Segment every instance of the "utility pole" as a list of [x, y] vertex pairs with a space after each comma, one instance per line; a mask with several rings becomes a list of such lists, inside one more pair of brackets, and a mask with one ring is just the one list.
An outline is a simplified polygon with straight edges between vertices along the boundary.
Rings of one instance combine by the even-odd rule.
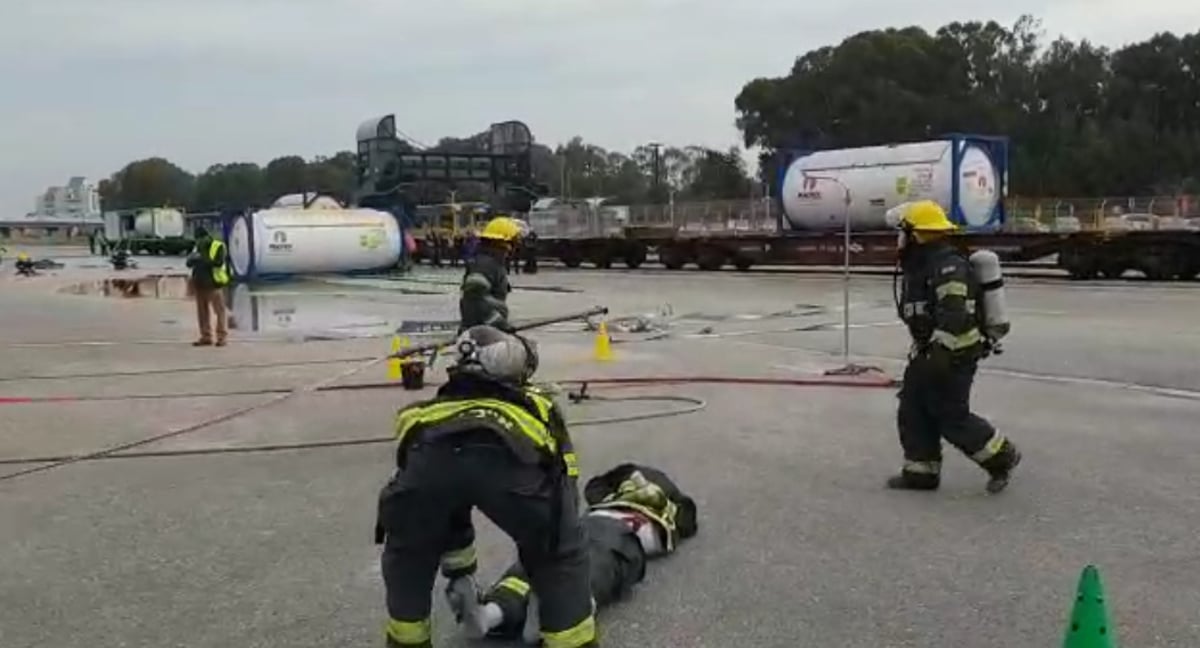
[[652, 190], [654, 198], [654, 202], [661, 203], [661, 159], [660, 150], [663, 145], [657, 142], [652, 142], [648, 145], [652, 150]]

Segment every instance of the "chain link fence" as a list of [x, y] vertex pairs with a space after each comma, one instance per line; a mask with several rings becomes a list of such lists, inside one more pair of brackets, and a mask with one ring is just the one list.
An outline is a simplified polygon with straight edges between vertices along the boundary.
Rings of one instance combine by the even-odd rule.
[[[530, 214], [532, 228], [545, 238], [588, 238], [621, 236], [626, 227], [644, 229], [669, 229], [685, 236], [719, 234], [726, 236], [769, 234], [778, 231], [779, 202], [769, 197], [743, 200], [684, 202], [656, 205], [611, 206], [595, 207], [586, 205], [562, 207]], [[1009, 198], [1007, 202], [1008, 216], [1004, 231], [1022, 233], [1121, 230], [1200, 230], [1200, 195], [1056, 199]]]
[[1010, 198], [1007, 203], [1009, 216], [1005, 231], [1026, 232], [1053, 232], [1127, 230], [1200, 230], [1200, 196], [1185, 195], [1179, 196], [1085, 198], [1071, 199], [1044, 199]]

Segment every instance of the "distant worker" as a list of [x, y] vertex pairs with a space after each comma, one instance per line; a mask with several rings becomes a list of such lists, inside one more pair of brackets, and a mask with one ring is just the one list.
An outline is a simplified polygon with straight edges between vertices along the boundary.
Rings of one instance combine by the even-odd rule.
[[467, 261], [461, 288], [460, 307], [460, 332], [477, 325], [490, 325], [505, 331], [512, 331], [508, 320], [509, 312], [506, 300], [511, 289], [506, 270], [506, 258], [511, 252], [513, 243], [520, 235], [520, 225], [513, 219], [501, 216], [492, 219], [484, 228], [479, 237], [479, 248], [475, 258]]
[[537, 355], [531, 343], [488, 326], [475, 326], [459, 336], [459, 359], [435, 398], [406, 406], [396, 415], [397, 470], [380, 494], [375, 540], [383, 544], [381, 562], [389, 617], [385, 632], [389, 648], [431, 648], [431, 594], [439, 568], [448, 581], [445, 597], [459, 620], [476, 607], [480, 596], [476, 579], [477, 563], [471, 512], [476, 507], [516, 542], [519, 560], [538, 599], [541, 638], [547, 648], [577, 648], [597, 646], [585, 532], [579, 520], [576, 459], [563, 415], [554, 402], [528, 384], [537, 367]]
[[34, 263], [27, 253], [21, 251], [17, 256], [15, 264], [16, 271], [19, 276], [32, 277], [38, 274]]
[[[582, 521], [587, 533], [592, 598], [599, 609], [626, 597], [635, 585], [644, 580], [647, 560], [673, 553], [681, 542], [697, 534], [698, 522], [695, 502], [678, 488], [666, 474], [654, 468], [635, 464], [622, 464], [588, 482], [585, 491], [588, 510]], [[538, 597], [534, 596], [526, 571], [519, 562], [509, 568], [487, 592], [478, 605], [467, 604], [462, 620], [467, 636], [473, 638], [487, 637], [505, 640], [523, 639], [526, 643], [535, 644], [539, 641]]]
[[[195, 248], [187, 260], [187, 265], [192, 271], [191, 278], [197, 310], [197, 317], [200, 336], [193, 346], [225, 346], [227, 335], [227, 317], [224, 296], [224, 288], [230, 281], [225, 243], [213, 238], [205, 228], [197, 226], [194, 232]], [[214, 341], [210, 315], [215, 316], [216, 324], [216, 336]]]
[[444, 238], [438, 230], [431, 230], [428, 239], [431, 249], [431, 263], [433, 267], [439, 268], [443, 266], [443, 260], [445, 243]]
[[968, 259], [946, 239], [956, 228], [941, 207], [934, 201], [919, 201], [899, 207], [899, 252], [903, 279], [897, 307], [914, 341], [899, 396], [898, 427], [905, 463], [900, 474], [889, 479], [887, 485], [894, 489], [933, 490], [939, 488], [943, 438], [973, 460], [991, 476], [986, 489], [993, 494], [1003, 490], [1022, 456], [1012, 441], [999, 434], [988, 421], [970, 411], [970, 394], [979, 361], [990, 352], [978, 315], [981, 288]]
[[524, 272], [527, 274], [536, 274], [538, 271], [538, 238], [536, 232], [530, 230], [526, 236], [523, 244], [524, 260]]

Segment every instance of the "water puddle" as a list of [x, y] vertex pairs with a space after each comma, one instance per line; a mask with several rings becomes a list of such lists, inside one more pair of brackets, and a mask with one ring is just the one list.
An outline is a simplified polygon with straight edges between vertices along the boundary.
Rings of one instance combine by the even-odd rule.
[[[333, 285], [322, 281], [288, 281], [254, 285], [238, 284], [227, 290], [225, 296], [230, 328], [244, 333], [306, 339], [335, 339], [388, 336], [396, 332], [413, 335], [455, 332], [458, 327], [457, 292], [395, 286], [375, 289]], [[59, 291], [68, 294], [100, 296], [119, 299], [191, 300], [194, 295], [188, 275], [149, 275], [138, 278], [115, 278], [74, 284]]]
[[63, 288], [60, 292], [79, 295], [96, 295], [114, 298], [189, 299], [193, 297], [188, 275], [148, 275], [138, 278], [116, 278], [77, 283]]

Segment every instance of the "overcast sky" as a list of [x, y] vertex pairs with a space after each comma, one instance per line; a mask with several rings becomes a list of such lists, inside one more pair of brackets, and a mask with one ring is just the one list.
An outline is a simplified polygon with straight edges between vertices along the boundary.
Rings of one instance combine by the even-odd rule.
[[577, 134], [604, 147], [626, 150], [646, 141], [726, 147], [739, 142], [732, 101], [744, 83], [754, 77], [783, 75], [800, 53], [866, 29], [917, 24], [932, 29], [951, 20], [995, 19], [1009, 25], [1023, 12], [1040, 18], [1049, 38], [1060, 34], [1116, 46], [1165, 30], [1188, 32], [1200, 27], [1200, 0], [840, 0], [224, 0], [0, 0], [0, 219], [31, 211], [36, 193], [73, 175], [105, 178], [130, 160], [159, 154], [196, 173], [219, 161], [266, 161], [281, 154], [317, 155], [353, 148], [355, 126], [367, 117], [395, 112], [399, 127], [420, 142], [432, 143], [442, 135], [471, 135], [493, 122], [515, 118], [528, 122], [537, 140], [552, 144]]

